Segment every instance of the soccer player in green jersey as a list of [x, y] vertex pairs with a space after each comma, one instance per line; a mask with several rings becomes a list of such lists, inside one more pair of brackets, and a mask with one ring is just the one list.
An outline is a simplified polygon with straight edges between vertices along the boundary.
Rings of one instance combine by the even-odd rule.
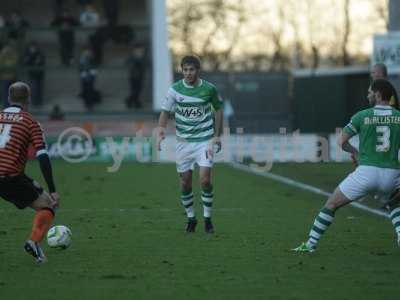
[[159, 118], [158, 145], [159, 151], [161, 142], [165, 137], [165, 129], [171, 112], [175, 117], [177, 141], [176, 152], [176, 165], [180, 178], [181, 202], [185, 209], [188, 219], [186, 232], [194, 232], [197, 224], [193, 204], [192, 175], [196, 163], [199, 167], [200, 181], [202, 190], [201, 195], [204, 213], [205, 232], [213, 233], [214, 229], [211, 219], [211, 213], [213, 201], [213, 187], [211, 181], [211, 169], [213, 165], [214, 150], [218, 153], [221, 149], [221, 136], [223, 114], [222, 109], [222, 102], [214, 85], [199, 77], [200, 67], [200, 60], [194, 56], [185, 56], [181, 62], [183, 79], [176, 82], [170, 87], [162, 107], [162, 111]]
[[[400, 165], [398, 157], [400, 146], [400, 112], [390, 106], [390, 100], [392, 96], [393, 87], [386, 79], [377, 79], [370, 86], [368, 98], [371, 103], [375, 103], [374, 107], [356, 113], [351, 119], [350, 123], [344, 128], [339, 142], [342, 149], [358, 158], [358, 167], [342, 181], [316, 217], [310, 232], [308, 241], [293, 250], [300, 252], [313, 252], [322, 236], [334, 219], [335, 213], [338, 209], [371, 193], [375, 193], [385, 198], [389, 206], [391, 219], [398, 237], [398, 243], [400, 247], [400, 208], [396, 200], [400, 186]], [[349, 143], [349, 138], [359, 134], [359, 151]]]

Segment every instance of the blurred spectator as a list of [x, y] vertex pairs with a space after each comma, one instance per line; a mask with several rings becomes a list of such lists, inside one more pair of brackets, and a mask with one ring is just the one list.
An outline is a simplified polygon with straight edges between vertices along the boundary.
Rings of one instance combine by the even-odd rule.
[[113, 27], [117, 25], [118, 24], [119, 8], [119, 0], [103, 0], [103, 7], [105, 15], [105, 17], [107, 20], [107, 24], [109, 27]]
[[53, 22], [62, 15], [62, 13], [64, 10], [64, 5], [67, 0], [53, 0], [53, 6], [54, 18], [52, 22]]
[[76, 0], [76, 1], [79, 5], [84, 6], [89, 5], [93, 3], [93, 0]]
[[134, 39], [135, 38], [134, 33], [132, 26], [128, 25], [121, 25], [110, 28], [109, 29], [109, 33], [110, 31], [112, 41], [118, 44], [130, 45]]
[[8, 89], [11, 84], [16, 81], [17, 73], [17, 69], [18, 57], [16, 49], [11, 44], [7, 44], [0, 50], [0, 80], [1, 96], [3, 100], [3, 105], [4, 107], [8, 106]]
[[54, 105], [51, 112], [50, 113], [49, 119], [52, 121], [60, 121], [64, 120], [64, 113], [61, 108], [57, 103], [56, 105]]
[[36, 106], [41, 106], [43, 102], [43, 88], [45, 72], [45, 56], [41, 50], [35, 42], [31, 42], [28, 46], [26, 50], [24, 55], [23, 62], [24, 66], [28, 67], [28, 76], [31, 87], [32, 95], [31, 93], [32, 100], [32, 104]]
[[11, 39], [19, 40], [24, 38], [25, 37], [26, 29], [29, 25], [29, 24], [23, 17], [20, 12], [16, 11], [14, 11], [11, 15], [9, 19], [6, 20], [6, 25], [5, 23], [8, 33], [8, 37]]
[[5, 26], [5, 20], [3, 16], [1, 14], [0, 17], [0, 28], [6, 27]]
[[5, 19], [1, 14], [0, 17], [0, 49], [2, 46], [2, 44], [5, 39], [6, 41], [6, 23]]
[[89, 36], [88, 41], [91, 51], [93, 55], [93, 63], [97, 66], [99, 66], [103, 61], [103, 52], [104, 44], [107, 40], [108, 32], [107, 28], [103, 27], [99, 27], [94, 33]]
[[79, 24], [75, 18], [66, 10], [64, 10], [63, 13], [52, 22], [52, 26], [56, 26], [58, 28], [58, 32], [60, 47], [60, 52], [61, 60], [64, 65], [69, 66], [73, 62], [75, 45], [75, 27]]
[[95, 6], [90, 5], [86, 5], [80, 16], [80, 23], [83, 27], [88, 28], [95, 28], [99, 26], [100, 24], [100, 18], [99, 14], [94, 7]]
[[101, 96], [99, 92], [95, 88], [95, 83], [97, 72], [93, 63], [93, 56], [89, 48], [83, 50], [80, 58], [79, 65], [81, 88], [80, 96], [84, 101], [85, 106], [88, 110], [92, 110], [94, 105], [101, 101]]
[[127, 64], [129, 72], [129, 76], [130, 94], [126, 100], [126, 104], [128, 108], [132, 108], [133, 106], [136, 108], [140, 108], [143, 106], [140, 100], [140, 96], [142, 89], [143, 82], [145, 70], [145, 49], [142, 45], [138, 45], [133, 48], [130, 56], [127, 60]]

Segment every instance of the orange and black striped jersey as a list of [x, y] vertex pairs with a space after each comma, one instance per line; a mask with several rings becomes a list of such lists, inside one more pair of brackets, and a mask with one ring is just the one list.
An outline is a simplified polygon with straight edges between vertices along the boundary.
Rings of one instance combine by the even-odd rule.
[[23, 173], [28, 156], [28, 148], [31, 144], [35, 150], [37, 156], [47, 152], [42, 128], [38, 122], [34, 119], [32, 115], [25, 111], [20, 106], [14, 105], [0, 112], [0, 175], [15, 175]]

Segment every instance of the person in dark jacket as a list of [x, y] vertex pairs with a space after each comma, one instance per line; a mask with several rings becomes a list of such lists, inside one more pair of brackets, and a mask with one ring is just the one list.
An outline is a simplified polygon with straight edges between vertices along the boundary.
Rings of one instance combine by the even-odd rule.
[[53, 26], [57, 27], [60, 46], [60, 54], [62, 63], [66, 66], [68, 66], [73, 62], [75, 46], [75, 27], [79, 25], [79, 22], [65, 9], [62, 14], [55, 19], [52, 23], [52, 27]]
[[143, 105], [140, 100], [140, 96], [142, 91], [143, 81], [145, 72], [146, 62], [145, 48], [141, 45], [137, 45], [139, 46], [134, 47], [130, 56], [127, 60], [127, 63], [129, 74], [130, 95], [126, 98], [126, 104], [128, 108], [132, 108], [133, 106], [136, 108], [141, 108]]
[[31, 42], [26, 49], [25, 54], [23, 60], [24, 66], [27, 67], [27, 72], [29, 80], [31, 87], [32, 95], [31, 93], [32, 100], [32, 104], [36, 106], [41, 106], [43, 103], [43, 94], [45, 71], [45, 56], [39, 47], [36, 42]]
[[99, 103], [101, 100], [100, 92], [95, 89], [95, 84], [97, 73], [96, 69], [93, 62], [93, 55], [89, 48], [85, 48], [82, 53], [80, 59], [79, 63], [79, 67], [81, 86], [81, 90], [80, 95], [84, 102], [85, 106], [88, 110], [92, 110], [95, 104]]

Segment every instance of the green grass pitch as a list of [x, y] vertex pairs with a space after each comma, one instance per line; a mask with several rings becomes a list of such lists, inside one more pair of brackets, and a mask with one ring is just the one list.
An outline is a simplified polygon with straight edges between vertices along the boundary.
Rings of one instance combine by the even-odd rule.
[[[394, 232], [389, 220], [349, 207], [339, 211], [334, 223], [322, 239], [316, 253], [299, 255], [288, 251], [305, 240], [315, 215], [325, 200], [323, 197], [234, 169], [226, 165], [216, 165], [213, 179], [215, 187], [214, 218], [216, 235], [205, 235], [201, 221], [195, 234], [187, 235], [183, 231], [186, 220], [179, 202], [178, 178], [173, 164], [143, 164], [125, 163], [118, 173], [106, 173], [107, 163], [69, 164], [57, 161], [54, 166], [59, 191], [62, 197], [61, 207], [54, 223], [68, 225], [73, 233], [73, 245], [65, 251], [43, 247], [50, 261], [39, 267], [21, 248], [30, 230], [33, 212], [29, 210], [19, 211], [4, 201], [0, 201], [0, 300], [37, 299], [41, 300], [82, 299], [322, 299], [398, 299], [400, 290], [400, 251], [394, 243]], [[352, 169], [348, 164], [277, 164], [272, 171], [330, 190]], [[36, 163], [32, 163], [26, 172], [36, 178], [40, 178]], [[202, 209], [199, 203], [199, 191], [196, 187], [196, 213], [201, 217]]]

